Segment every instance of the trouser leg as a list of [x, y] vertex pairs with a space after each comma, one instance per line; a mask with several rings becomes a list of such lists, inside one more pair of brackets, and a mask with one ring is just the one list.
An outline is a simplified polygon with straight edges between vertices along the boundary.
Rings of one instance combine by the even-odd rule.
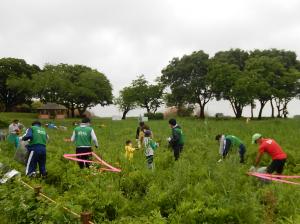
[[27, 162], [26, 171], [26, 175], [30, 175], [34, 172], [35, 172], [37, 164], [37, 156], [36, 151], [35, 153], [32, 149], [32, 151], [30, 151], [29, 157]]
[[46, 168], [46, 152], [41, 152], [39, 155], [38, 161], [40, 173], [42, 176], [46, 176], [47, 175]]
[[[77, 149], [76, 147], [76, 154], [91, 152], [91, 148], [82, 148], [78, 147]], [[89, 168], [89, 165], [91, 165], [87, 162], [78, 162], [78, 164], [81, 170], [82, 169], [85, 167]], [[90, 158], [90, 155], [80, 155], [82, 156], [77, 156], [78, 159], [87, 160], [91, 159]]]
[[242, 143], [239, 147], [240, 162], [240, 163], [244, 163], [244, 158], [246, 150], [246, 148], [245, 147]]
[[148, 156], [146, 157], [147, 161], [147, 165], [149, 169], [153, 169], [153, 162], [154, 158], [153, 155]]
[[181, 149], [179, 145], [175, 145], [177, 146], [173, 146], [174, 157], [176, 161], [177, 160], [178, 160], [180, 155], [180, 151]]

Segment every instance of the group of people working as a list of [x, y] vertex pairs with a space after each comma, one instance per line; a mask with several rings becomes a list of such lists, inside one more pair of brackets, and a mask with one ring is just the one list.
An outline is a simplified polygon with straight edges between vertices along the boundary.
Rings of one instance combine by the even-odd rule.
[[[159, 144], [153, 140], [153, 133], [148, 125], [147, 126], [144, 122], [140, 122], [136, 132], [136, 136], [137, 148], [138, 149], [144, 148], [144, 152], [146, 159], [149, 170], [154, 168], [154, 154], [155, 150], [159, 147]], [[184, 137], [182, 129], [177, 123], [175, 119], [170, 119], [169, 122], [170, 127], [172, 131], [171, 135], [167, 140], [173, 151], [175, 160], [178, 160], [181, 152], [182, 152], [184, 145]], [[132, 160], [134, 152], [137, 149], [132, 146], [132, 141], [128, 140], [127, 139], [125, 146], [125, 156], [128, 160]]]
[[[28, 145], [26, 146], [28, 153], [28, 158], [25, 172], [27, 176], [34, 177], [38, 174], [36, 172], [37, 164], [39, 167], [40, 174], [43, 178], [47, 176], [46, 165], [46, 145], [49, 138], [40, 121], [34, 121], [30, 128], [26, 129], [25, 134], [20, 137], [19, 136], [21, 132], [19, 122], [18, 120], [14, 120], [12, 124], [9, 127], [10, 134], [17, 149], [18, 147], [19, 141], [29, 141]], [[77, 157], [82, 160], [89, 160], [90, 155], [79, 155], [82, 154], [87, 153], [92, 151], [92, 142], [98, 149], [98, 141], [94, 129], [90, 126], [91, 122], [89, 118], [83, 118], [81, 123], [74, 128], [71, 140], [75, 144]], [[149, 127], [142, 122], [140, 122], [138, 137], [140, 143], [139, 147], [144, 149], [147, 163], [149, 169], [153, 169], [154, 165], [154, 151], [157, 149], [158, 145], [152, 138], [153, 134]], [[178, 159], [184, 144], [182, 131], [179, 125], [177, 124], [175, 119], [170, 119], [169, 123], [172, 130], [172, 134], [168, 139], [168, 140], [174, 151], [175, 160]], [[126, 141], [126, 145], [125, 149], [127, 158], [132, 159], [134, 150], [131, 141]], [[84, 167], [89, 168], [89, 163], [85, 162], [78, 162], [79, 167], [83, 169]]]
[[[269, 138], [264, 138], [260, 133], [255, 133], [252, 137], [252, 144], [258, 144], [259, 146], [258, 153], [256, 157], [255, 163], [255, 167], [258, 166], [264, 153], [267, 153], [272, 159], [271, 164], [267, 168], [266, 172], [270, 174], [274, 172], [278, 174], [282, 174], [287, 157], [287, 155], [282, 149], [280, 145], [273, 139]], [[237, 146], [240, 158], [240, 163], [244, 163], [244, 159], [246, 150], [244, 143], [237, 137], [233, 135], [229, 135], [219, 134], [215, 138], [220, 144], [219, 152], [223, 159], [226, 157], [231, 148], [232, 148]], [[220, 158], [219, 162], [223, 160]]]
[[[39, 167], [40, 175], [44, 177], [47, 175], [46, 166], [46, 145], [49, 137], [39, 121], [34, 121], [31, 127], [27, 129], [24, 135], [18, 138], [21, 126], [18, 120], [14, 120], [12, 124], [9, 127], [10, 136], [12, 134], [15, 143], [19, 141], [28, 141], [27, 149], [29, 154], [26, 169], [26, 175], [31, 176], [36, 176], [36, 172], [37, 164]], [[287, 156], [286, 154], [274, 139], [265, 138], [260, 134], [257, 133], [252, 136], [252, 143], [260, 145], [255, 162], [255, 166], [259, 165], [262, 155], [265, 153], [269, 154], [272, 158], [272, 162], [267, 168], [267, 173], [272, 173], [276, 171], [280, 175], [283, 171]], [[76, 145], [76, 154], [88, 153], [92, 151], [92, 142], [98, 149], [98, 141], [94, 130], [91, 126], [91, 122], [89, 118], [83, 118], [81, 123], [74, 128], [71, 140]], [[160, 145], [153, 140], [153, 133], [148, 125], [143, 122], [140, 122], [136, 132], [137, 148], [143, 148], [149, 170], [154, 168], [154, 153], [157, 148]], [[239, 154], [241, 163], [244, 163], [245, 159], [246, 148], [243, 142], [237, 137], [232, 135], [218, 134], [215, 139], [219, 142], [220, 147], [219, 152], [222, 157], [221, 161], [226, 158], [232, 147], [237, 147]], [[184, 137], [182, 129], [177, 123], [175, 119], [170, 119], [168, 122], [172, 131], [170, 136], [167, 140], [173, 151], [175, 160], [178, 160], [183, 149], [184, 145]], [[133, 154], [136, 149], [130, 140], [127, 140], [125, 144], [125, 157], [129, 160], [133, 159]], [[82, 170], [84, 167], [89, 168], [89, 163], [81, 162], [77, 163]], [[89, 155], [78, 155], [77, 158], [84, 160], [89, 160]]]

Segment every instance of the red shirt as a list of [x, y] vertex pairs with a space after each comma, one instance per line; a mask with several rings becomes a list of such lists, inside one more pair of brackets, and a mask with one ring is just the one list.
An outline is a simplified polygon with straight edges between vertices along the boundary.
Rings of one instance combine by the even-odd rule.
[[275, 140], [271, 139], [262, 139], [262, 142], [259, 147], [259, 153], [261, 153], [261, 154], [265, 152], [269, 154], [272, 158], [272, 160], [279, 160], [286, 159], [287, 157], [287, 156], [282, 149]]

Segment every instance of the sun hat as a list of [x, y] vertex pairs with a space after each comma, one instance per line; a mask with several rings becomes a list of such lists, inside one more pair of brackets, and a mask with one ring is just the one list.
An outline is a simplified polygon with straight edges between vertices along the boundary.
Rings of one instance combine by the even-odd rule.
[[257, 140], [261, 138], [263, 136], [261, 134], [257, 133], [255, 133], [252, 137], [252, 144], [255, 144]]

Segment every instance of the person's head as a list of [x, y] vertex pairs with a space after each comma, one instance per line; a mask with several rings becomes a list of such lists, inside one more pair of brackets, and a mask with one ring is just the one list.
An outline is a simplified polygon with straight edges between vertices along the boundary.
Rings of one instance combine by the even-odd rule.
[[174, 120], [173, 118], [169, 120], [169, 125], [172, 127], [176, 126], [177, 123], [175, 119]]
[[255, 133], [252, 137], [252, 144], [259, 144], [260, 143], [262, 139], [262, 135], [258, 133]]
[[126, 146], [131, 146], [132, 144], [131, 140], [128, 140], [125, 142]]
[[33, 126], [41, 126], [41, 122], [37, 120], [33, 122], [32, 125]]
[[14, 120], [13, 121], [14, 124], [18, 124], [19, 122], [20, 121], [16, 119]]
[[222, 136], [222, 134], [218, 134], [217, 136], [216, 134], [215, 140], [220, 141], [220, 140]]
[[148, 130], [150, 130], [150, 127], [148, 125], [144, 125], [142, 128], [143, 131]]
[[143, 122], [139, 122], [139, 126], [142, 127], [144, 127], [145, 123]]
[[84, 124], [88, 124], [92, 121], [87, 117], [86, 117], [82, 119], [82, 123]]
[[151, 133], [152, 134], [150, 130], [146, 130], [144, 131], [145, 137], [151, 137]]

